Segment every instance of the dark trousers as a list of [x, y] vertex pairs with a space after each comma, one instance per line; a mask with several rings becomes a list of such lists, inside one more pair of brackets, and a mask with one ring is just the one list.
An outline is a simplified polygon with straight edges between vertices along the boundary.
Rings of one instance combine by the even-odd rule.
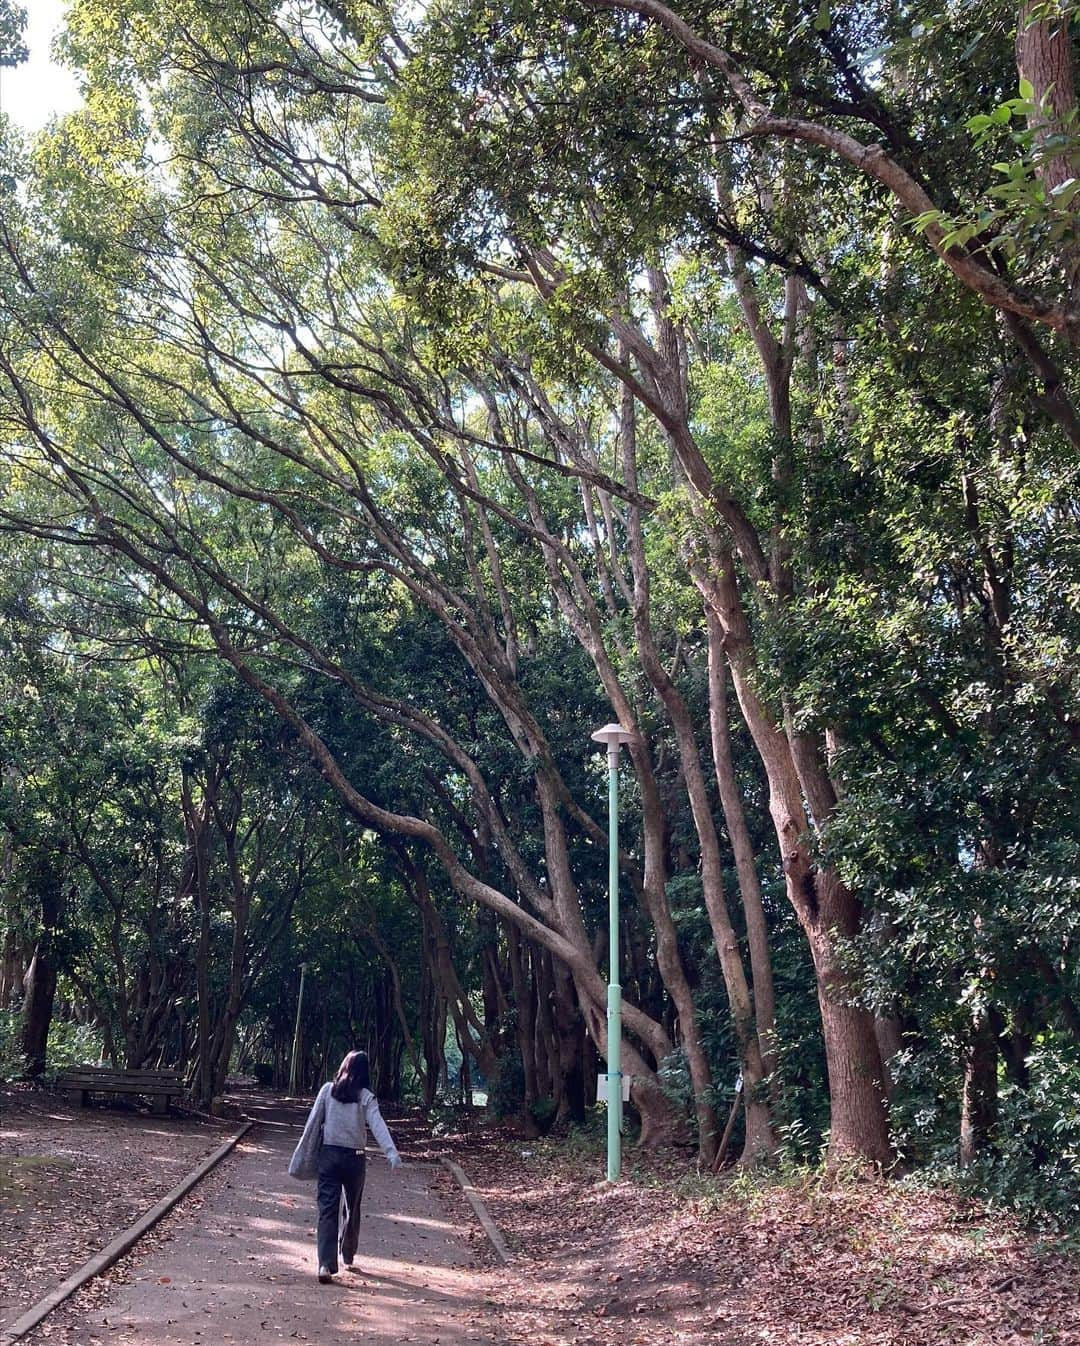
[[338, 1271], [339, 1213], [342, 1193], [345, 1201], [344, 1218], [341, 1223], [340, 1240], [341, 1256], [350, 1263], [357, 1249], [360, 1214], [366, 1167], [366, 1156], [352, 1149], [324, 1144], [319, 1153], [317, 1246], [319, 1266], [334, 1272]]

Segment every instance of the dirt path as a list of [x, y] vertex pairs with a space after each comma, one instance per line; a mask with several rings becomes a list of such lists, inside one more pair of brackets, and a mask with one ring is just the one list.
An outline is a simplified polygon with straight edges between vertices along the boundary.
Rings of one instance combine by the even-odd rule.
[[86, 1312], [83, 1340], [158, 1346], [264, 1346], [267, 1340], [320, 1342], [325, 1346], [353, 1345], [361, 1336], [367, 1346], [438, 1342], [443, 1346], [490, 1346], [491, 1338], [480, 1329], [484, 1298], [481, 1273], [472, 1271], [465, 1226], [471, 1218], [464, 1204], [442, 1200], [435, 1191], [441, 1169], [408, 1163], [393, 1175], [379, 1154], [370, 1154], [357, 1268], [342, 1272], [329, 1287], [317, 1284], [314, 1241], [314, 1185], [292, 1181], [284, 1171], [303, 1116], [277, 1111], [261, 1116], [259, 1125], [226, 1164], [214, 1191], [172, 1230], [172, 1237], [135, 1251], [127, 1268], [128, 1282], [116, 1286], [109, 1300]]

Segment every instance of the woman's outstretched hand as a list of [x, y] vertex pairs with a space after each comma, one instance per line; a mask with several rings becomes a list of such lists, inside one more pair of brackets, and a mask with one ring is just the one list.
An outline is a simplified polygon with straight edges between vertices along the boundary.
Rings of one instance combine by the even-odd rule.
[[398, 1152], [394, 1149], [387, 1157], [390, 1168], [395, 1170], [401, 1167], [403, 1163], [402, 1159]]

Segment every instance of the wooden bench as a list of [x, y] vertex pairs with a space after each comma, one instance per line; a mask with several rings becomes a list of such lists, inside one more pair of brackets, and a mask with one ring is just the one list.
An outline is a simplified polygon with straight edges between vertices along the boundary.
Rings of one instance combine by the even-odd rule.
[[184, 1088], [180, 1074], [175, 1071], [119, 1070], [109, 1068], [83, 1066], [62, 1073], [58, 1078], [58, 1087], [67, 1092], [71, 1101], [85, 1107], [90, 1095], [96, 1093], [113, 1095], [122, 1094], [136, 1095], [150, 1099], [154, 1113], [166, 1114], [170, 1098], [180, 1098]]

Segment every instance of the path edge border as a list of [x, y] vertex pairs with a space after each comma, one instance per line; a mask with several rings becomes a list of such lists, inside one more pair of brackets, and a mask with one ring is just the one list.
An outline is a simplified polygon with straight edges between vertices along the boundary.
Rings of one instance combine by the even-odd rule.
[[138, 1219], [28, 1310], [7, 1328], [0, 1329], [0, 1346], [12, 1346], [21, 1340], [67, 1299], [91, 1279], [111, 1267], [166, 1215], [222, 1160], [230, 1153], [255, 1123], [249, 1120], [231, 1137], [207, 1157], [178, 1184]]
[[460, 1165], [444, 1156], [440, 1161], [453, 1175], [480, 1222], [489, 1241], [500, 1260], [505, 1264], [511, 1263], [511, 1254], [501, 1233], [492, 1218], [479, 1194]]

